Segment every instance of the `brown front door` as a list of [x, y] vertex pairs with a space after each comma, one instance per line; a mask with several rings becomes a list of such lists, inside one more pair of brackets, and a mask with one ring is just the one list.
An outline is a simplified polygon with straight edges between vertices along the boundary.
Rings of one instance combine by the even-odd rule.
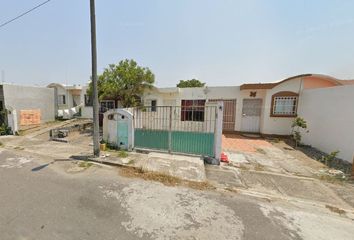
[[236, 103], [236, 99], [229, 99], [225, 100], [221, 99], [211, 99], [210, 102], [215, 102], [222, 101], [224, 105], [223, 118], [223, 131], [234, 131], [235, 127], [235, 121]]

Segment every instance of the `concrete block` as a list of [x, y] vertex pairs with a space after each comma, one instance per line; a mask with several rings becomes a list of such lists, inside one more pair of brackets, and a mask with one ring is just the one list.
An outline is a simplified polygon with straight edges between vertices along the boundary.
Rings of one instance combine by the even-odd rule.
[[201, 182], [206, 181], [206, 176], [205, 171], [204, 164], [203, 160], [199, 157], [195, 157], [179, 155], [175, 155], [162, 153], [149, 153], [147, 160], [143, 166], [143, 170], [148, 171], [156, 172], [180, 178], [185, 180]]

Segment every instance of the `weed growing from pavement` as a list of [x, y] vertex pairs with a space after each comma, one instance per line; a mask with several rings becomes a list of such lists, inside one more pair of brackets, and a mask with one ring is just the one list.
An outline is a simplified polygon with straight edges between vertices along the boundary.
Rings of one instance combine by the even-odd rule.
[[265, 169], [266, 168], [262, 165], [258, 163], [257, 163], [254, 168], [254, 170], [259, 171], [264, 171]]
[[82, 168], [88, 168], [93, 165], [93, 163], [85, 161], [80, 161], [82, 162], [79, 162], [78, 166]]
[[346, 214], [346, 211], [337, 207], [329, 205], [326, 205], [326, 208], [333, 212], [338, 213], [340, 215]]
[[317, 177], [321, 180], [326, 181], [330, 183], [337, 184], [343, 184], [346, 179], [341, 177], [332, 176], [330, 175], [324, 174]]
[[256, 150], [258, 153], [266, 155], [266, 153], [263, 149], [259, 148], [256, 148]]
[[0, 143], [0, 147], [3, 147], [3, 143], [1, 141]]
[[128, 157], [128, 153], [125, 151], [119, 151], [118, 153], [118, 157], [123, 158], [124, 158]]
[[119, 171], [121, 175], [125, 177], [136, 178], [140, 178], [146, 180], [159, 182], [167, 186], [183, 186], [199, 190], [212, 190], [216, 189], [214, 186], [207, 182], [195, 182], [191, 181], [183, 180], [179, 178], [160, 173], [152, 172], [147, 172], [140, 168], [121, 168]]

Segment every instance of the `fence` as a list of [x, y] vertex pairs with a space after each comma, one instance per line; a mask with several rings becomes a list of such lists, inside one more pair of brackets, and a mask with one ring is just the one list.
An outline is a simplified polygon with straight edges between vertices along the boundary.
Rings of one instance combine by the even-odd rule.
[[134, 142], [135, 148], [141, 148], [154, 149], [171, 152], [175, 152], [202, 155], [215, 156], [215, 134], [217, 127], [217, 106], [152, 106], [133, 109], [134, 123]]

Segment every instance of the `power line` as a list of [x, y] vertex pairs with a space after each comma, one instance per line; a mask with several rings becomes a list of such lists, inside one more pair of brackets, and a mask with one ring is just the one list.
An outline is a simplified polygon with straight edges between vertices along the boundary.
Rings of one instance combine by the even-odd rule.
[[48, 0], [46, 1], [45, 1], [34, 7], [19, 15], [1, 24], [0, 23], [0, 28], [1, 28], [10, 23], [24, 16], [40, 7], [46, 4], [52, 0]]

